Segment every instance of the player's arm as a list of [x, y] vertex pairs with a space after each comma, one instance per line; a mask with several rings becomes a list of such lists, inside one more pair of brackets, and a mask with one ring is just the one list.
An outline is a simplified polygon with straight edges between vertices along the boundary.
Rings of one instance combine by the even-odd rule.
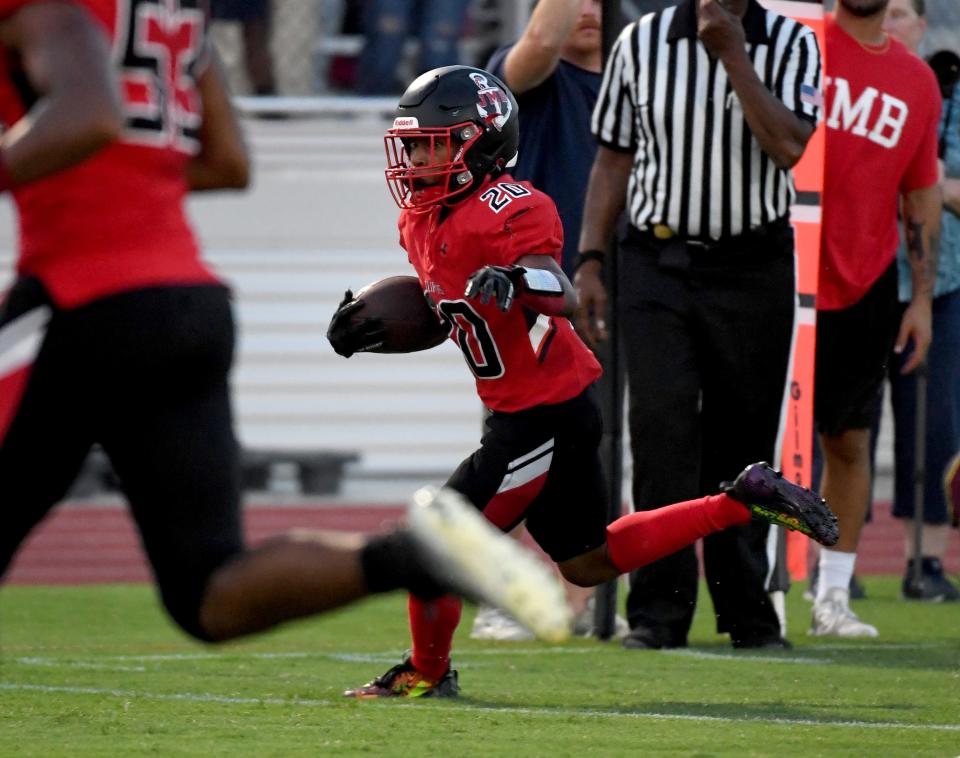
[[540, 84], [552, 74], [559, 62], [563, 46], [577, 24], [580, 14], [581, 0], [540, 0], [534, 10], [522, 36], [507, 55], [503, 67], [505, 82], [516, 95], [532, 89]]
[[112, 71], [107, 39], [95, 20], [80, 8], [61, 2], [39, 2], [24, 6], [0, 22], [0, 42], [18, 58], [27, 82], [38, 98], [26, 114], [0, 137], [0, 156], [10, 184], [17, 185], [38, 179], [78, 163], [119, 136], [123, 123], [118, 84]]
[[203, 118], [200, 132], [201, 150], [187, 165], [187, 176], [190, 189], [194, 191], [221, 189], [242, 189], [248, 187], [250, 175], [250, 165], [249, 156], [238, 119], [231, 103], [225, 78], [218, 56], [211, 46], [209, 63], [198, 77], [198, 89], [202, 100]]
[[905, 193], [903, 206], [906, 249], [912, 276], [912, 299], [902, 318], [895, 351], [899, 353], [905, 350], [908, 340], [913, 342], [913, 351], [904, 365], [902, 372], [908, 373], [924, 362], [931, 338], [931, 312], [939, 249], [939, 237], [942, 197], [939, 185], [935, 184]]
[[608, 339], [605, 321], [607, 306], [607, 296], [602, 277], [602, 265], [603, 257], [613, 237], [618, 217], [625, 207], [627, 190], [633, 163], [633, 153], [614, 150], [600, 144], [593, 164], [586, 193], [574, 282], [578, 302], [575, 324], [579, 333], [593, 346]]
[[722, 62], [732, 88], [736, 93], [751, 131], [763, 151], [782, 169], [792, 168], [800, 159], [815, 128], [814, 124], [798, 116], [770, 91], [759, 77], [745, 48], [745, 34], [741, 19], [726, 9], [719, 0], [699, 0], [698, 35], [709, 52]]
[[478, 299], [483, 305], [492, 302], [502, 311], [506, 312], [516, 303], [529, 310], [547, 315], [569, 317], [573, 315], [576, 305], [576, 296], [572, 286], [566, 276], [551, 256], [530, 254], [521, 257], [516, 264], [507, 266], [489, 265], [478, 270], [469, 277], [465, 291], [465, 298]]
[[[571, 283], [554, 258], [546, 255], [526, 255], [517, 260], [517, 265], [524, 268], [526, 272], [523, 278], [524, 287], [518, 299], [520, 304], [534, 311], [548, 315], [555, 315], [571, 318], [574, 314], [577, 303], [576, 294]], [[555, 291], [558, 284], [561, 292]]]

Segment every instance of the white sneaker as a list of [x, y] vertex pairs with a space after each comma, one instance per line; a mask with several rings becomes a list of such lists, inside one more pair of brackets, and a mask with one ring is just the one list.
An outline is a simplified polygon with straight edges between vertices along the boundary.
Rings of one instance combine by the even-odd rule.
[[849, 591], [843, 588], [835, 587], [829, 589], [822, 601], [814, 602], [811, 627], [809, 633], [814, 636], [831, 636], [848, 638], [867, 637], [878, 637], [878, 631], [874, 626], [860, 621], [858, 617], [849, 607]]
[[433, 559], [443, 577], [455, 590], [467, 597], [505, 610], [539, 637], [556, 643], [569, 637], [572, 616], [559, 581], [546, 564], [527, 549], [495, 528], [457, 492], [447, 488], [423, 488], [413, 495], [408, 510], [408, 528], [428, 557]]
[[[592, 637], [596, 636], [596, 630], [594, 625], [595, 617], [595, 599], [590, 597], [584, 610], [574, 616], [572, 633], [576, 636], [585, 637]], [[613, 639], [617, 640], [621, 640], [629, 634], [630, 628], [628, 622], [621, 615], [617, 614], [614, 619], [614, 624]]]
[[497, 608], [490, 606], [481, 606], [475, 618], [470, 635], [470, 639], [497, 641], [530, 641], [535, 639], [535, 635], [509, 614]]

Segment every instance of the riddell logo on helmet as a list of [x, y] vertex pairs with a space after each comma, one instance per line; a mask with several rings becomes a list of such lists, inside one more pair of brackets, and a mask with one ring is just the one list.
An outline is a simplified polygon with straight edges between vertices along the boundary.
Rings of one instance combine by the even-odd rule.
[[478, 98], [477, 109], [485, 123], [491, 123], [498, 131], [502, 131], [504, 125], [510, 117], [512, 110], [512, 103], [506, 93], [498, 86], [491, 84], [485, 75], [476, 72], [469, 75], [478, 88]]
[[395, 117], [393, 124], [393, 129], [415, 129], [419, 127], [419, 123], [417, 117]]

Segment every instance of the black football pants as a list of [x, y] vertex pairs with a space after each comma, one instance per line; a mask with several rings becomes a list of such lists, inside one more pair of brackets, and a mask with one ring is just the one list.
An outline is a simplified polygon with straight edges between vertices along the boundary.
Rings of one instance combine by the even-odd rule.
[[15, 332], [24, 315], [47, 309], [52, 314], [22, 395], [18, 398], [0, 442], [0, 577], [27, 534], [67, 492], [94, 443], [99, 443], [109, 457], [127, 497], [168, 612], [187, 632], [203, 638], [197, 615], [210, 573], [242, 549], [238, 450], [233, 431], [227, 381], [233, 351], [234, 329], [228, 291], [220, 286], [166, 287], [114, 295], [70, 311], [53, 308], [37, 280], [21, 279], [0, 308], [0, 339]]
[[[661, 256], [653, 247], [625, 241], [621, 254], [620, 316], [629, 386], [629, 422], [633, 460], [633, 499], [636, 510], [647, 510], [717, 492], [720, 481], [734, 478], [746, 465], [759, 460], [773, 461], [790, 354], [795, 307], [795, 282], [792, 232], [789, 227], [743, 249], [706, 250], [690, 246], [686, 254]], [[767, 524], [756, 522], [710, 535], [703, 542], [704, 569], [716, 614], [718, 631], [730, 634], [734, 644], [755, 644], [780, 637], [779, 622], [765, 589]], [[632, 574], [627, 606], [630, 626], [664, 646], [685, 646], [697, 596], [698, 565], [693, 545]]]

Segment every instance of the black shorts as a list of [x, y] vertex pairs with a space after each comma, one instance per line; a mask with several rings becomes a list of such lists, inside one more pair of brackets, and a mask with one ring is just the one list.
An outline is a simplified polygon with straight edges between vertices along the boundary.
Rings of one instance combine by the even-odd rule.
[[817, 312], [814, 413], [818, 431], [828, 436], [836, 436], [847, 430], [871, 428], [881, 396], [889, 358], [896, 339], [902, 315], [902, 307], [898, 301], [896, 265], [892, 265], [874, 284], [863, 298], [849, 308]]
[[606, 541], [606, 493], [599, 453], [602, 425], [600, 411], [592, 386], [574, 399], [554, 405], [543, 405], [515, 413], [491, 413], [486, 420], [481, 447], [462, 463], [446, 484], [462, 493], [496, 525], [506, 532], [526, 519], [527, 530], [540, 547], [556, 562], [566, 561], [598, 547]]
[[[229, 293], [221, 286], [187, 286], [147, 289], [115, 295], [72, 310], [56, 310], [37, 280], [20, 279], [0, 309], [0, 367], [10, 367], [16, 344], [40, 346], [20, 392], [6, 391], [0, 403], [0, 577], [27, 534], [67, 492], [94, 443], [102, 445], [120, 479], [168, 611], [189, 633], [204, 637], [196, 617], [210, 573], [243, 548], [239, 500], [239, 453], [234, 435], [227, 381], [233, 353], [234, 329]], [[18, 374], [7, 371], [0, 379], [9, 390], [16, 387]]]

